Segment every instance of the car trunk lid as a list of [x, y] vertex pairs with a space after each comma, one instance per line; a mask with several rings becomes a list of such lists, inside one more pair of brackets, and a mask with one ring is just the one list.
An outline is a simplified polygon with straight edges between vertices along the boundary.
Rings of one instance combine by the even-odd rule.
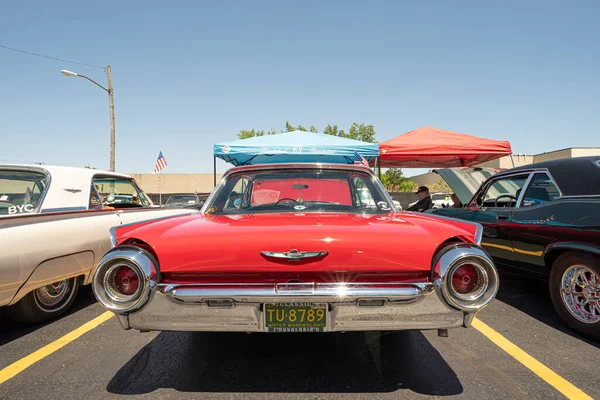
[[433, 171], [438, 173], [458, 197], [461, 203], [465, 205], [469, 203], [473, 196], [485, 180], [499, 172], [502, 169], [486, 168], [452, 168], [450, 169], [437, 169]]
[[[196, 280], [202, 276], [227, 280], [233, 277], [249, 279], [274, 279], [309, 277], [316, 280], [340, 279], [351, 280], [363, 275], [371, 278], [421, 280], [429, 275], [433, 253], [439, 244], [457, 229], [432, 218], [420, 218], [407, 213], [393, 213], [381, 215], [321, 213], [283, 213], [278, 214], [214, 215], [208, 214], [192, 217], [182, 217], [157, 222], [136, 230], [128, 231], [125, 236], [142, 240], [150, 244], [159, 256], [160, 269], [165, 277]], [[119, 238], [120, 243], [127, 238]]]

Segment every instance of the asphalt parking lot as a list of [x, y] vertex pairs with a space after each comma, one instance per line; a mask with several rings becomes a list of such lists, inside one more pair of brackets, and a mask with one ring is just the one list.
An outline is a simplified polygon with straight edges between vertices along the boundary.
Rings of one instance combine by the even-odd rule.
[[[0, 319], [0, 399], [43, 398], [80, 399], [112, 398], [122, 395], [153, 398], [256, 399], [300, 398], [305, 399], [347, 398], [358, 399], [413, 399], [451, 397], [470, 399], [523, 399], [600, 398], [600, 344], [581, 336], [565, 327], [554, 312], [544, 284], [526, 281], [517, 276], [503, 274], [501, 288], [496, 300], [478, 315], [478, 323], [473, 328], [450, 330], [448, 338], [437, 337], [437, 331], [382, 333], [310, 334], [281, 334], [143, 333], [122, 330], [115, 318], [97, 320], [106, 313], [96, 302], [88, 287], [80, 291], [77, 305], [68, 316], [44, 325], [29, 327], [18, 325], [5, 318]], [[99, 326], [86, 325], [88, 331], [75, 339], [72, 332], [90, 321]]]

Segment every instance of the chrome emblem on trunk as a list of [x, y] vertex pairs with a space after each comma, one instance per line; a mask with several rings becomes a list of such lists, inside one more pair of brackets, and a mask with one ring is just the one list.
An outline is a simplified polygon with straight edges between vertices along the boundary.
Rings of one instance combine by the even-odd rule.
[[322, 257], [327, 255], [329, 251], [307, 252], [301, 252], [296, 249], [292, 249], [287, 252], [277, 252], [261, 251], [261, 254], [268, 257], [279, 258], [287, 259], [291, 261], [304, 259], [309, 258]]

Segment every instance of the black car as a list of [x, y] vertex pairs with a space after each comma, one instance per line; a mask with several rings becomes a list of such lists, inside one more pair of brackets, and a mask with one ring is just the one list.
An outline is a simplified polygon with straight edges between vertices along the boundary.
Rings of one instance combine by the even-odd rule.
[[[479, 222], [483, 227], [483, 246], [494, 259], [498, 268], [508, 268], [538, 279], [548, 280], [551, 297], [556, 310], [563, 320], [572, 328], [600, 338], [600, 156], [556, 160], [528, 165], [498, 172], [481, 169], [453, 169], [436, 171], [443, 177], [465, 206], [461, 208], [444, 208], [427, 211], [433, 214]], [[477, 189], [473, 190], [483, 178], [487, 178]]]

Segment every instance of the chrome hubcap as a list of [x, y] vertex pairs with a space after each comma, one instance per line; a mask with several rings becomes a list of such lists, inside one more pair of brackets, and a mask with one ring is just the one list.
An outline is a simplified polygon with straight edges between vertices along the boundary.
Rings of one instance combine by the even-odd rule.
[[578, 320], [587, 324], [592, 324], [600, 321], [600, 276], [590, 269], [582, 265], [575, 265], [570, 267], [564, 272], [561, 282], [561, 297], [568, 311]]
[[41, 306], [49, 307], [53, 307], [60, 303], [69, 293], [69, 286], [67, 280], [63, 280], [43, 287], [36, 290], [35, 293], [37, 299]]

